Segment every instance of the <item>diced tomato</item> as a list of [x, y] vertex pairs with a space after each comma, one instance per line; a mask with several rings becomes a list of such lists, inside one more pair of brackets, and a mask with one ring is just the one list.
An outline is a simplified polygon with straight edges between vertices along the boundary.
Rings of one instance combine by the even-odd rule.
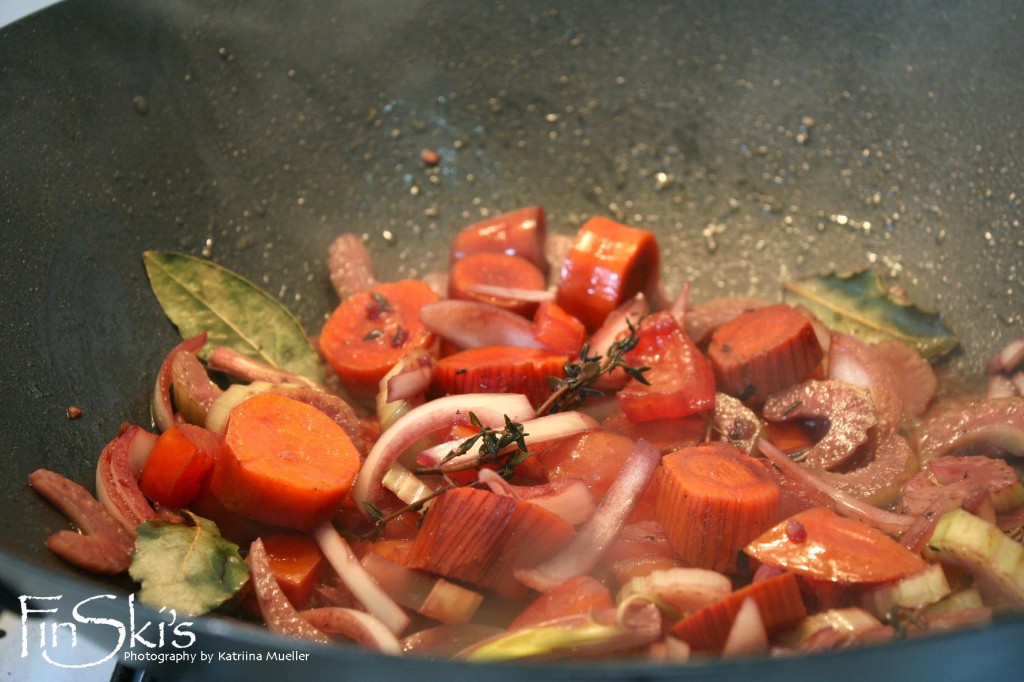
[[715, 406], [715, 380], [711, 365], [685, 333], [671, 314], [662, 312], [644, 319], [638, 331], [638, 344], [626, 356], [627, 363], [635, 367], [646, 366], [651, 368], [644, 375], [648, 385], [632, 379], [616, 395], [620, 407], [629, 419], [636, 422], [683, 417], [709, 411]]
[[[590, 488], [596, 500], [600, 500], [608, 490], [635, 445], [635, 440], [602, 429], [566, 438], [549, 448], [538, 453], [535, 458], [549, 481], [570, 478], [582, 479]], [[654, 518], [654, 506], [656, 497], [652, 485], [640, 500], [631, 517], [633, 521]]]

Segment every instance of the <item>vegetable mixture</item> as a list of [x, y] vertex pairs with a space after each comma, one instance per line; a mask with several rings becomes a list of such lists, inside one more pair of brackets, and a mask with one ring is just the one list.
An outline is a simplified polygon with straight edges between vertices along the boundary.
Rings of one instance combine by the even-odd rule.
[[988, 366], [988, 387], [974, 395], [944, 391], [932, 366], [958, 345], [940, 317], [908, 303], [871, 272], [813, 277], [784, 284], [784, 299], [701, 298], [687, 285], [667, 296], [659, 279], [659, 244], [651, 232], [595, 216], [572, 237], [547, 233], [543, 209], [529, 206], [465, 228], [454, 238], [447, 273], [397, 281], [377, 272], [361, 239], [343, 234], [330, 247], [327, 272], [341, 301], [313, 340], [281, 304], [236, 274], [205, 260], [167, 251], [143, 254], [153, 292], [183, 337], [155, 374], [152, 428], [126, 424], [98, 457], [96, 496], [58, 473], [39, 469], [28, 481], [78, 528], [55, 532], [45, 543], [58, 556], [90, 572], [131, 574], [143, 602], [189, 615], [216, 611], [262, 622], [273, 631], [318, 642], [352, 642], [384, 653], [480, 660], [632, 657], [681, 663], [694, 657], [814, 652], [981, 624], [1024, 607], [1024, 486], [1006, 457], [1024, 455], [1024, 341], [1010, 344]]

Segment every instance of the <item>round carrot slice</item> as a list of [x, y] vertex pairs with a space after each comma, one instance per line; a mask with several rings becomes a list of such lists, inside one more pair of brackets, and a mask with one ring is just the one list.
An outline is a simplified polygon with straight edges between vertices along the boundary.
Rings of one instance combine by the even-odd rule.
[[232, 411], [227, 426], [224, 452], [216, 461], [210, 483], [211, 491], [226, 508], [245, 517], [274, 525], [308, 531], [332, 517], [351, 487], [360, 465], [359, 453], [344, 430], [325, 414], [312, 406], [280, 395], [261, 394], [244, 401]]
[[531, 262], [521, 257], [499, 253], [477, 252], [465, 256], [452, 265], [449, 278], [449, 297], [453, 299], [473, 301], [485, 303], [517, 313], [526, 317], [532, 316], [538, 305], [536, 301], [509, 298], [479, 291], [474, 288], [479, 285], [541, 292], [545, 289], [546, 279], [542, 272]]
[[434, 342], [434, 335], [424, 327], [419, 318], [421, 307], [438, 300], [438, 296], [424, 283], [418, 280], [402, 280], [397, 282], [381, 284], [346, 299], [335, 310], [325, 324], [319, 338], [320, 348], [329, 364], [346, 386], [356, 397], [364, 398], [376, 393], [380, 380], [401, 358], [414, 349], [428, 349]]

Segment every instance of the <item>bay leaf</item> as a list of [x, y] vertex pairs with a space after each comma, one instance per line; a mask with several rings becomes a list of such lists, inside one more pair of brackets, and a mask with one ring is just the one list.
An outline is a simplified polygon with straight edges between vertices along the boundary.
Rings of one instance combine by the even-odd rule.
[[213, 610], [235, 595], [248, 579], [249, 571], [235, 544], [223, 538], [214, 522], [185, 511], [192, 524], [172, 523], [160, 520], [146, 522], [138, 527], [135, 550], [129, 570], [132, 579], [141, 583], [139, 601], [157, 608], [174, 609], [178, 614], [199, 615]]
[[829, 328], [852, 334], [865, 341], [872, 342], [895, 339], [911, 345], [925, 358], [936, 359], [950, 352], [958, 345], [958, 341], [939, 313], [924, 310], [900, 294], [887, 289], [876, 271], [868, 269], [847, 275], [833, 274], [808, 277], [783, 284], [785, 301], [792, 304], [801, 303], [809, 309]]
[[281, 302], [237, 273], [208, 260], [176, 252], [149, 250], [142, 255], [152, 289], [168, 318], [175, 324], [184, 339], [203, 331], [208, 332], [208, 342], [199, 355], [205, 359], [215, 346], [225, 346], [253, 358], [290, 371], [317, 382], [324, 381], [322, 364], [302, 325]]

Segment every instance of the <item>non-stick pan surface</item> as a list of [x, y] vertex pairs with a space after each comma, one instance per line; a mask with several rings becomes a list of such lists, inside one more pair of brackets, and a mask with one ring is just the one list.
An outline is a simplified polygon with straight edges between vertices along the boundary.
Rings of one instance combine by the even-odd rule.
[[[150, 294], [140, 259], [143, 249], [177, 249], [214, 258], [277, 294], [315, 334], [333, 303], [322, 256], [332, 237], [342, 231], [364, 232], [384, 274], [416, 275], [444, 263], [446, 241], [463, 224], [529, 203], [546, 207], [552, 231], [570, 233], [590, 215], [607, 215], [659, 233], [671, 288], [690, 280], [698, 299], [729, 293], [777, 296], [781, 279], [806, 274], [875, 266], [923, 304], [942, 309], [963, 342], [950, 367], [975, 373], [1007, 341], [1021, 335], [1022, 246], [1024, 65], [1017, 3], [857, 2], [511, 3], [412, 2], [68, 1], [0, 31], [0, 291], [3, 367], [0, 377], [3, 513], [0, 519], [3, 577], [13, 595], [63, 595], [65, 608], [90, 595], [114, 594], [91, 605], [124, 616], [128, 586], [76, 572], [50, 555], [41, 543], [64, 520], [26, 487], [26, 475], [46, 466], [91, 486], [98, 452], [124, 422], [149, 424], [148, 397], [157, 364], [178, 336]], [[980, 631], [805, 659], [666, 669], [645, 665], [542, 668], [533, 672], [553, 678], [745, 677], [858, 679], [870, 676], [957, 679], [1016, 675], [1024, 661], [1020, 620]], [[520, 667], [473, 668], [376, 657], [346, 648], [325, 651], [213, 618], [200, 621], [194, 651], [299, 650], [312, 656], [299, 663], [238, 662], [156, 669], [164, 676], [276, 678], [283, 674], [356, 679], [517, 677]], [[419, 159], [423, 148], [439, 152], [441, 164], [431, 171]], [[66, 418], [70, 404], [84, 410], [80, 420]], [[139, 622], [156, 615], [137, 608]]]

